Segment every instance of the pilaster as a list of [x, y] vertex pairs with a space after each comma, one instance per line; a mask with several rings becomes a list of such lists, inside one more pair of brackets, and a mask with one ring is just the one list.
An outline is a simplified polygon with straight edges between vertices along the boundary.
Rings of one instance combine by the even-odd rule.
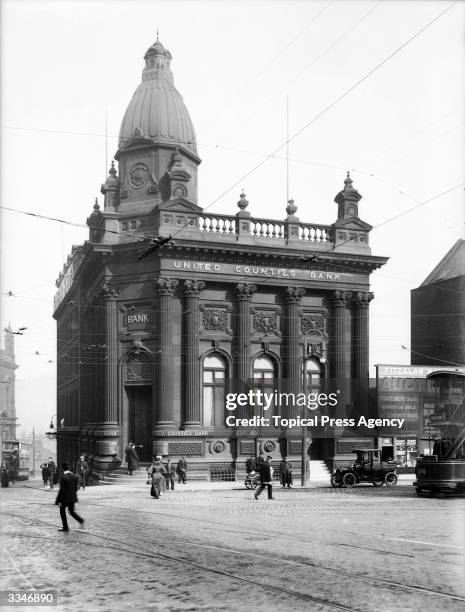
[[155, 281], [155, 287], [158, 294], [159, 336], [159, 348], [160, 352], [158, 386], [158, 409], [153, 416], [154, 429], [174, 429], [173, 404], [173, 383], [172, 344], [171, 340], [172, 332], [172, 301], [178, 285], [178, 279], [160, 278]]
[[201, 425], [200, 365], [198, 351], [199, 329], [199, 296], [205, 285], [204, 281], [190, 280], [186, 280], [183, 287], [184, 291], [186, 308], [184, 321], [185, 327], [185, 344], [183, 352], [184, 360], [183, 368], [184, 392], [183, 420], [182, 427], [185, 429], [199, 429]]

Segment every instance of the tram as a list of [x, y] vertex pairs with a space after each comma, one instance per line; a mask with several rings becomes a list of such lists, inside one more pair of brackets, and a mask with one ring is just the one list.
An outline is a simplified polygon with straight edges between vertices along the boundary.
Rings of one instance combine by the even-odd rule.
[[416, 479], [413, 484], [418, 495], [425, 493], [444, 495], [446, 493], [465, 493], [465, 408], [464, 403], [465, 393], [465, 372], [457, 370], [439, 371], [430, 373], [427, 378], [432, 380], [436, 393], [436, 411], [431, 423], [439, 434], [434, 440], [432, 454], [423, 456], [418, 459], [415, 469]]
[[4, 466], [7, 472], [9, 481], [14, 482], [18, 480], [25, 480], [29, 478], [29, 473], [31, 450], [32, 445], [29, 443], [23, 442], [16, 440], [5, 440], [2, 442], [1, 453], [1, 462]]

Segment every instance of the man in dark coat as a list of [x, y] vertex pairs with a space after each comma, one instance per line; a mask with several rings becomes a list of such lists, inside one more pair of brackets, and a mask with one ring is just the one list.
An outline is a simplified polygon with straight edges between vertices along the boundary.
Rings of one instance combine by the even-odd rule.
[[132, 476], [132, 472], [138, 469], [139, 465], [139, 459], [136, 451], [135, 444], [130, 441], [126, 447], [125, 451], [127, 464], [128, 468], [128, 474]]
[[88, 472], [88, 464], [83, 455], [82, 454], [76, 464], [76, 474], [78, 478], [78, 488], [82, 488], [84, 491], [86, 484], [86, 476]]
[[70, 471], [68, 463], [62, 463], [63, 475], [60, 481], [60, 488], [55, 502], [60, 508], [60, 514], [63, 527], [58, 531], [68, 532], [69, 530], [66, 514], [66, 508], [68, 508], [70, 514], [83, 528], [84, 521], [74, 510], [74, 505], [78, 501], [77, 496], [78, 478]]
[[288, 462], [286, 457], [283, 457], [283, 459], [280, 463], [281, 477], [281, 482], [282, 486], [290, 488], [292, 484], [292, 463]]
[[48, 467], [49, 471], [49, 475], [50, 489], [53, 489], [55, 476], [56, 472], [56, 465], [53, 460], [52, 457], [49, 457]]
[[184, 484], [186, 483], [187, 463], [184, 456], [183, 456], [179, 459], [176, 470], [178, 475], [178, 483], [182, 483]]
[[256, 471], [256, 461], [255, 457], [251, 456], [251, 457], [247, 459], [246, 464], [246, 468], [247, 474], [249, 474]]
[[165, 478], [166, 489], [169, 490], [169, 489], [173, 490], [175, 489], [174, 482], [175, 475], [176, 471], [176, 465], [172, 462], [170, 458], [168, 458], [168, 460], [165, 466], [166, 471]]
[[268, 499], [270, 500], [274, 499], [272, 495], [272, 481], [271, 464], [272, 456], [268, 455], [266, 460], [260, 463], [258, 467], [260, 476], [261, 485], [257, 490], [254, 497], [257, 501], [260, 495], [266, 486], [268, 490]]
[[49, 481], [50, 476], [49, 463], [45, 462], [39, 466], [42, 471], [42, 477], [44, 485], [44, 487], [46, 487]]

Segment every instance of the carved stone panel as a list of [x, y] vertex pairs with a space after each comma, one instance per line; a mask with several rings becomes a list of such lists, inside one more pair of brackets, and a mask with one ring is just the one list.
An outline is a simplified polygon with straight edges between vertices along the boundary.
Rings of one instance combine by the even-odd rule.
[[280, 308], [273, 309], [251, 308], [251, 325], [255, 333], [267, 335], [281, 335], [279, 329], [279, 320]]
[[146, 354], [133, 352], [129, 355], [126, 362], [124, 370], [124, 377], [126, 382], [131, 382], [152, 381], [152, 365], [149, 358]]
[[204, 333], [221, 332], [231, 335], [232, 331], [230, 327], [230, 315], [231, 309], [228, 305], [224, 306], [221, 306], [213, 304], [203, 304], [199, 307], [202, 314], [201, 329]]
[[303, 334], [307, 336], [312, 335], [323, 337], [327, 337], [327, 323], [326, 318], [323, 313], [307, 312], [301, 312], [301, 330]]

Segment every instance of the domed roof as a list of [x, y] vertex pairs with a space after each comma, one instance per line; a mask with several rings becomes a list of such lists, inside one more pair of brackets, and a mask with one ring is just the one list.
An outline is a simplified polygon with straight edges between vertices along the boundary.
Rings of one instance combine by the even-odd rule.
[[119, 134], [119, 149], [131, 138], [146, 138], [158, 143], [167, 143], [174, 144], [197, 155], [195, 131], [187, 109], [181, 96], [173, 84], [173, 76], [170, 66], [171, 54], [158, 39], [148, 50], [144, 57], [146, 64], [142, 74], [142, 81], [135, 92], [124, 115]]

